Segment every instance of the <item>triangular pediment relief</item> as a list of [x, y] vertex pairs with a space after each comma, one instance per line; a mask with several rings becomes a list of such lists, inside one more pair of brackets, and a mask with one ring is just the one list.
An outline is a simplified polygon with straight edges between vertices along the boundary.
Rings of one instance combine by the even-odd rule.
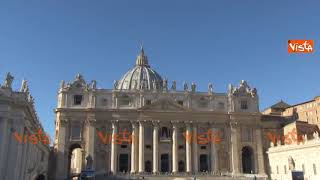
[[156, 111], [188, 111], [190, 110], [182, 106], [174, 101], [170, 99], [161, 99], [148, 105], [146, 105], [140, 108], [139, 110]]

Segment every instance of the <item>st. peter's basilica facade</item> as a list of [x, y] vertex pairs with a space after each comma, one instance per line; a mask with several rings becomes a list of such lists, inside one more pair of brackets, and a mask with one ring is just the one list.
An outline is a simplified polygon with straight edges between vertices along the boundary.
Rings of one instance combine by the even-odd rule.
[[[265, 175], [265, 159], [262, 130], [261, 115], [259, 111], [259, 100], [256, 88], [250, 88], [246, 81], [241, 81], [239, 86], [229, 85], [226, 93], [218, 93], [213, 90], [213, 86], [209, 83], [207, 92], [198, 92], [195, 83], [184, 83], [182, 91], [178, 89], [175, 81], [168, 83], [167, 79], [162, 78], [150, 65], [147, 57], [142, 49], [136, 60], [135, 66], [126, 73], [119, 81], [115, 81], [112, 89], [100, 89], [96, 87], [97, 82], [93, 80], [88, 84], [81, 75], [77, 75], [74, 81], [69, 83], [62, 81], [58, 94], [58, 104], [56, 110], [56, 131], [54, 143], [55, 163], [55, 179], [64, 179], [71, 174], [75, 174], [86, 167], [94, 169], [97, 174], [119, 174], [126, 173], [134, 175], [148, 174], [152, 176], [159, 176], [163, 174], [179, 174], [190, 175], [200, 173], [206, 173], [216, 177], [224, 174], [235, 175], [248, 174]], [[117, 142], [123, 132], [127, 132], [129, 141]]]

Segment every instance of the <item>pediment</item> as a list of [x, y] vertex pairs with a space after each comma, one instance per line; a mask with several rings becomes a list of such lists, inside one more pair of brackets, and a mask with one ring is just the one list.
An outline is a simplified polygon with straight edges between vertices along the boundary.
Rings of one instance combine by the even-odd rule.
[[170, 99], [161, 99], [157, 101], [152, 103], [153, 104], [146, 105], [140, 108], [139, 110], [154, 111], [188, 111], [188, 109], [182, 106], [174, 101]]

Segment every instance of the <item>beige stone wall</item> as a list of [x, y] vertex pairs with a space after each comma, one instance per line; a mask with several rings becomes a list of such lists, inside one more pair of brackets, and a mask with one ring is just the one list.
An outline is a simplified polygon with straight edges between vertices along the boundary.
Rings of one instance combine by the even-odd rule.
[[296, 105], [286, 109], [282, 114], [282, 116], [293, 116], [294, 119], [307, 122], [311, 124], [317, 124], [319, 127], [320, 123], [320, 99], [319, 97], [308, 102]]
[[293, 170], [304, 171], [305, 175], [304, 177], [309, 180], [320, 180], [320, 139], [315, 139], [306, 141], [302, 144], [298, 145], [297, 144], [277, 146], [269, 148], [268, 153], [271, 169], [271, 179], [273, 180], [278, 179], [276, 180], [282, 179], [284, 180], [291, 179], [291, 171], [289, 168], [291, 163], [289, 163], [289, 159], [293, 159], [295, 165]]
[[[1, 86], [0, 89], [0, 159], [0, 179], [21, 180], [27, 180], [34, 179], [41, 174], [47, 176], [49, 149], [49, 144], [45, 144], [38, 139], [39, 136], [35, 137], [39, 130], [45, 133], [37, 116], [35, 111], [33, 99], [28, 90], [28, 86], [24, 80], [23, 86], [20, 92], [13, 91], [11, 86]], [[32, 134], [34, 141], [29, 141]]]
[[[146, 172], [145, 162], [150, 161], [152, 165], [152, 172], [157, 173], [161, 170], [161, 154], [169, 154], [169, 173], [177, 173], [179, 163], [185, 163], [183, 172], [200, 173], [200, 156], [207, 156], [208, 173], [225, 173], [242, 174], [242, 148], [246, 146], [252, 148], [253, 173], [263, 175], [265, 172], [263, 155], [261, 125], [257, 91], [249, 87], [245, 81], [241, 82], [239, 87], [230, 87], [228, 93], [216, 93], [170, 90], [164, 92], [160, 91], [151, 91], [96, 89], [87, 85], [81, 75], [77, 77], [72, 83], [61, 87], [58, 97], [58, 106], [56, 110], [56, 131], [55, 147], [57, 160], [56, 179], [62, 179], [66, 177], [68, 172], [68, 154], [72, 147], [76, 144], [84, 151], [83, 166], [85, 167], [85, 157], [90, 154], [94, 158], [93, 168], [100, 173], [119, 173], [119, 159], [122, 154], [128, 154], [128, 171], [133, 174]], [[102, 129], [104, 133], [112, 134], [121, 132], [126, 128], [129, 132], [137, 134], [137, 142], [124, 146], [112, 143], [103, 146], [96, 132]], [[198, 144], [197, 139], [198, 135], [210, 129], [221, 131], [221, 143]], [[189, 127], [192, 133], [193, 141], [188, 144], [182, 134]], [[169, 128], [169, 136], [166, 140], [161, 138], [161, 127]], [[74, 104], [74, 95], [83, 95], [81, 104]], [[73, 132], [77, 132], [75, 127], [80, 128], [78, 138], [73, 138]]]

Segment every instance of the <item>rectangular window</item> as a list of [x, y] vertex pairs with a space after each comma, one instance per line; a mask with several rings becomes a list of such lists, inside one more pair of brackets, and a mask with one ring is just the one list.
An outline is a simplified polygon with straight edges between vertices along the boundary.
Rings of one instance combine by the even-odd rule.
[[151, 104], [151, 100], [146, 100], [146, 103], [144, 104], [149, 105]]
[[218, 109], [223, 110], [224, 108], [224, 103], [223, 102], [219, 102], [218, 105]]
[[287, 174], [287, 169], [285, 164], [284, 167], [284, 173]]
[[74, 140], [80, 140], [81, 138], [81, 127], [79, 125], [75, 125], [71, 127], [71, 139]]
[[244, 109], [248, 109], [248, 105], [246, 100], [242, 100], [240, 103], [241, 105], [241, 109], [246, 110]]
[[151, 149], [151, 145], [146, 145], [146, 149]]
[[120, 97], [119, 96], [118, 102], [119, 100], [119, 105], [122, 106], [130, 106], [131, 104], [131, 98], [129, 96], [125, 95], [124, 95]]
[[208, 101], [203, 97], [201, 97], [198, 103], [198, 106], [201, 108], [207, 108], [208, 106]]
[[74, 95], [74, 105], [81, 105], [83, 97], [82, 95]]
[[206, 146], [201, 146], [201, 149], [206, 149]]
[[223, 140], [224, 140], [226, 136], [225, 135], [225, 129], [224, 128], [220, 128], [220, 129], [213, 133], [216, 133], [214, 135]]
[[242, 131], [242, 140], [245, 142], [251, 142], [253, 138], [252, 139], [252, 135], [253, 133], [252, 128], [243, 128]]
[[316, 164], [313, 164], [313, 167], [314, 175], [317, 175]]
[[44, 160], [44, 156], [45, 154], [42, 150], [41, 153], [41, 162], [45, 161]]
[[121, 149], [122, 147], [123, 149], [127, 148], [127, 145], [121, 145]]
[[105, 98], [102, 98], [101, 101], [101, 106], [107, 106], [108, 102], [109, 101]]

